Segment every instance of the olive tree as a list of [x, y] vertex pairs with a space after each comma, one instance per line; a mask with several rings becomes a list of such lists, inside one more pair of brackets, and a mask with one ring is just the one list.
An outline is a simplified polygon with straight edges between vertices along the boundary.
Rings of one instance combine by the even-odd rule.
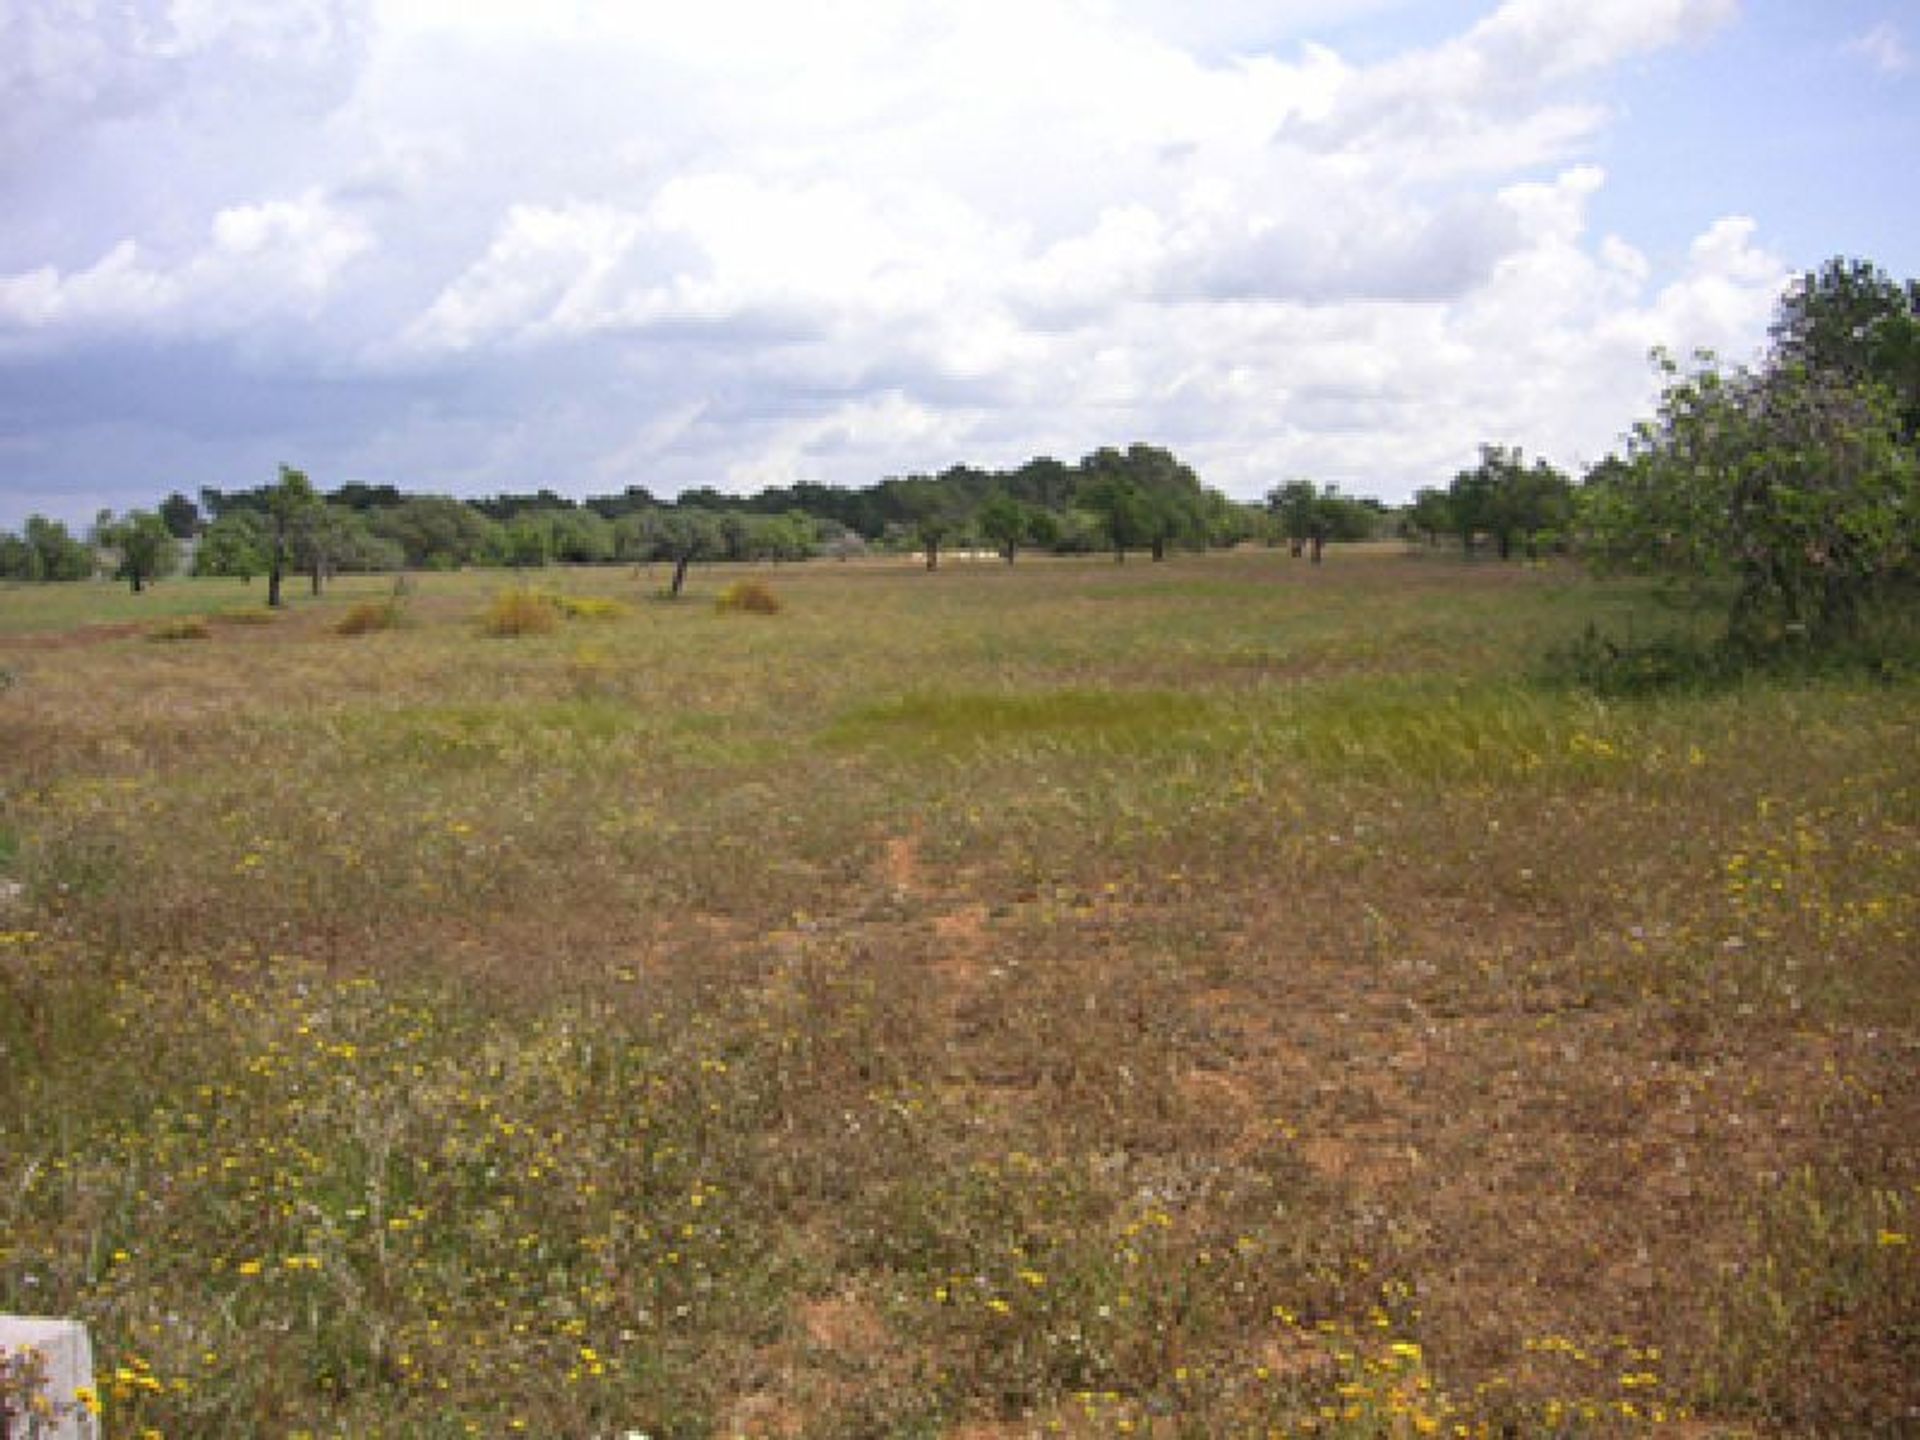
[[118, 554], [117, 576], [128, 580], [133, 593], [141, 593], [146, 581], [170, 574], [178, 563], [178, 545], [164, 520], [154, 512], [133, 510], [117, 519], [103, 509], [96, 520], [95, 543]]
[[1790, 360], [1760, 372], [1724, 367], [1703, 354], [1689, 371], [1663, 355], [1664, 391], [1656, 416], [1638, 426], [1622, 462], [1597, 468], [1581, 498], [1589, 542], [1602, 565], [1734, 582], [1727, 631], [1737, 649], [1758, 654], [1792, 641], [1822, 643], [1846, 637], [1913, 565], [1920, 526], [1920, 480], [1913, 451], [1903, 445], [1897, 403], [1883, 385]]
[[278, 483], [267, 489], [265, 496], [268, 583], [267, 605], [278, 609], [282, 603], [282, 586], [285, 573], [292, 560], [297, 537], [310, 512], [318, 508], [322, 502], [305, 473], [282, 463]]

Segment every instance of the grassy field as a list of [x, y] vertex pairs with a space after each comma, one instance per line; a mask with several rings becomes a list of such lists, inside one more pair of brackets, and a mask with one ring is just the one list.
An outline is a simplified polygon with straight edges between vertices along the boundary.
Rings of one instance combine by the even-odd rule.
[[728, 571], [697, 572], [681, 603], [652, 598], [665, 573], [549, 572], [551, 629], [496, 639], [481, 624], [510, 576], [416, 577], [395, 628], [339, 629], [388, 584], [350, 580], [259, 625], [260, 585], [170, 581], [142, 598], [94, 585], [0, 590], [0, 1310], [79, 1315], [92, 1326], [113, 1435], [1083, 1436], [1912, 1433], [1920, 1389], [1920, 691], [1839, 680], [1610, 703], [1540, 679], [1541, 656], [1594, 620], [1623, 632], [1678, 623], [1649, 593], [1560, 571], [1353, 550], [1316, 569], [1271, 551], [1131, 564], [1038, 560], [1013, 567], [819, 563], [755, 572], [784, 603], [773, 616], [716, 609]]

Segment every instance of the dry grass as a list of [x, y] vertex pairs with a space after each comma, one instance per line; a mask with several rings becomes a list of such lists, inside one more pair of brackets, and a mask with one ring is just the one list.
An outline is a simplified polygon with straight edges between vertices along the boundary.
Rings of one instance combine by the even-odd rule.
[[[936, 575], [882, 564], [782, 568], [783, 623], [743, 627], [710, 610], [624, 604], [636, 582], [614, 571], [556, 576], [569, 601], [608, 604], [591, 643], [485, 644], [471, 625], [492, 578], [431, 577], [381, 645], [347, 646], [332, 627], [374, 581], [192, 647], [145, 646], [69, 598], [41, 601], [53, 623], [1, 642], [0, 879], [0, 1309], [77, 1313], [95, 1326], [116, 1433], [831, 1435], [1602, 1433], [1898, 1433], [1920, 1404], [1915, 938], [1920, 928], [1920, 706], [1911, 687], [1756, 685], [1728, 695], [1609, 704], [1528, 681], [1531, 659], [1596, 616], [1663, 623], [1647, 595], [1547, 572], [1341, 553], [1316, 570], [1265, 552], [1144, 566], [1057, 562]], [[195, 613], [244, 599], [240, 586], [203, 586]]]
[[334, 626], [335, 633], [345, 636], [355, 636], [394, 630], [405, 623], [405, 606], [397, 596], [381, 600], [362, 600], [354, 602]]
[[725, 587], [716, 598], [716, 609], [723, 613], [737, 613], [771, 615], [779, 613], [783, 607], [782, 601], [769, 584], [760, 579], [747, 579], [732, 583]]
[[548, 634], [557, 628], [564, 614], [551, 595], [535, 590], [517, 587], [496, 592], [479, 621], [483, 634], [498, 638]]

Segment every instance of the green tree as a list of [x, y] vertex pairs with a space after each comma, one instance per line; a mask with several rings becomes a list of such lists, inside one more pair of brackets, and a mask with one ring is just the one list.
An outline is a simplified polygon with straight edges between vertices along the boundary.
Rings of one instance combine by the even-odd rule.
[[1805, 273], [1783, 296], [1772, 330], [1774, 364], [1837, 374], [1854, 383], [1873, 382], [1888, 388], [1898, 408], [1904, 437], [1910, 444], [1920, 439], [1920, 278], [1899, 282], [1871, 262], [1835, 256], [1819, 270]]
[[311, 594], [317, 597], [337, 567], [343, 554], [350, 547], [352, 530], [358, 525], [358, 518], [352, 511], [325, 503], [316, 495], [313, 503], [302, 508], [294, 516], [287, 532], [290, 564], [309, 576]]
[[1325, 544], [1331, 541], [1354, 541], [1371, 537], [1380, 514], [1368, 503], [1341, 494], [1337, 486], [1318, 486], [1311, 480], [1297, 479], [1286, 482], [1268, 493], [1267, 510], [1289, 542], [1291, 553], [1296, 559], [1306, 553], [1316, 565], [1322, 561]]
[[193, 501], [179, 491], [174, 491], [158, 506], [158, 513], [167, 526], [171, 534], [178, 540], [187, 540], [194, 536], [199, 526], [199, 509]]
[[928, 571], [937, 570], [941, 546], [960, 529], [960, 511], [952, 488], [926, 477], [913, 477], [899, 483], [898, 496], [907, 518], [914, 539], [924, 552]]
[[267, 490], [265, 497], [268, 586], [267, 605], [278, 609], [282, 604], [282, 586], [285, 570], [292, 561], [296, 538], [310, 511], [318, 509], [321, 504], [308, 476], [282, 463], [278, 483]]
[[1266, 498], [1267, 509], [1277, 525], [1280, 533], [1288, 540], [1291, 554], [1296, 558], [1302, 556], [1316, 529], [1319, 491], [1315, 482], [1305, 479], [1292, 479], [1270, 490]]
[[31, 578], [58, 581], [90, 578], [95, 572], [94, 554], [88, 546], [71, 535], [63, 523], [37, 515], [30, 515], [24, 525], [23, 540], [31, 555], [34, 572]]
[[762, 517], [755, 523], [753, 549], [758, 556], [780, 562], [804, 561], [813, 554], [818, 543], [819, 525], [803, 511], [792, 510], [785, 513]]
[[1152, 499], [1127, 474], [1117, 471], [1102, 472], [1081, 487], [1080, 504], [1097, 517], [1106, 542], [1112, 548], [1116, 563], [1124, 563], [1127, 551], [1152, 545], [1157, 528]]
[[489, 560], [519, 569], [545, 567], [554, 556], [554, 528], [550, 512], [529, 511], [516, 514], [497, 525], [487, 555]]
[[669, 561], [674, 567], [668, 593], [671, 598], [680, 597], [689, 567], [697, 559], [711, 558], [724, 552], [725, 540], [720, 517], [704, 510], [675, 508], [649, 512], [644, 517], [653, 558]]
[[1728, 636], [1743, 654], [1765, 653], [1794, 641], [1821, 644], [1849, 636], [1890, 590], [1911, 578], [1920, 537], [1920, 465], [1902, 439], [1895, 403], [1883, 386], [1850, 378], [1843, 367], [1816, 370], [1791, 361], [1759, 373], [1723, 368], [1704, 355], [1690, 374], [1664, 356], [1665, 390], [1655, 418], [1638, 426], [1626, 460], [1597, 469], [1581, 498], [1596, 560], [1605, 566], [1735, 581]]
[[207, 527], [195, 552], [194, 569], [196, 575], [236, 577], [250, 583], [251, 577], [268, 569], [269, 534], [263, 511], [236, 509], [222, 515]]
[[1447, 492], [1430, 487], [1417, 490], [1412, 503], [1405, 512], [1404, 523], [1412, 533], [1424, 536], [1429, 547], [1437, 545], [1440, 534], [1451, 533], [1456, 524], [1452, 506]]
[[1771, 329], [1775, 364], [1837, 374], [1854, 383], [1879, 377], [1878, 339], [1887, 323], [1910, 320], [1920, 308], [1920, 282], [1899, 283], [1876, 265], [1864, 260], [1834, 257], [1819, 270], [1805, 273], [1783, 296]]
[[95, 570], [94, 550], [73, 537], [62, 523], [36, 514], [27, 518], [21, 536], [0, 532], [0, 579], [43, 581], [83, 579], [92, 576]]
[[550, 527], [552, 559], [567, 564], [599, 564], [611, 559], [614, 553], [614, 532], [609, 522], [595, 510], [576, 507], [542, 512]]
[[469, 504], [447, 496], [412, 496], [398, 504], [369, 512], [368, 523], [373, 532], [399, 544], [407, 567], [430, 569], [454, 569], [479, 561], [497, 545], [498, 525]]
[[997, 490], [988, 496], [976, 513], [974, 522], [982, 537], [994, 546], [1009, 565], [1014, 564], [1018, 547], [1027, 541], [1032, 531], [1032, 523], [1029, 508], [1005, 492]]
[[133, 593], [141, 593], [147, 581], [171, 574], [178, 562], [178, 546], [164, 520], [154, 512], [133, 510], [116, 519], [110, 511], [102, 510], [97, 520], [94, 533], [96, 544], [116, 552], [118, 559], [116, 578], [127, 578]]
[[1543, 535], [1564, 530], [1572, 513], [1572, 485], [1565, 476], [1541, 459], [1528, 465], [1520, 448], [1483, 443], [1478, 466], [1458, 473], [1446, 496], [1466, 549], [1471, 552], [1477, 535], [1484, 533], [1493, 541], [1502, 560], [1511, 558], [1518, 543], [1533, 556]]

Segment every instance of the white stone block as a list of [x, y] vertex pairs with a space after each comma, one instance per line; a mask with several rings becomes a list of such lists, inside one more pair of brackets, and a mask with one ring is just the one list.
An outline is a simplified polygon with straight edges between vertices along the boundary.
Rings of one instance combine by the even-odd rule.
[[99, 1440], [101, 1433], [97, 1420], [77, 1399], [79, 1389], [94, 1390], [93, 1362], [88, 1332], [79, 1322], [62, 1319], [0, 1315], [0, 1365], [6, 1365], [9, 1379], [24, 1373], [29, 1351], [38, 1357], [37, 1371], [46, 1378], [41, 1393], [50, 1408], [50, 1414], [38, 1411], [7, 1393], [5, 1410], [0, 1410], [0, 1436], [7, 1440]]

